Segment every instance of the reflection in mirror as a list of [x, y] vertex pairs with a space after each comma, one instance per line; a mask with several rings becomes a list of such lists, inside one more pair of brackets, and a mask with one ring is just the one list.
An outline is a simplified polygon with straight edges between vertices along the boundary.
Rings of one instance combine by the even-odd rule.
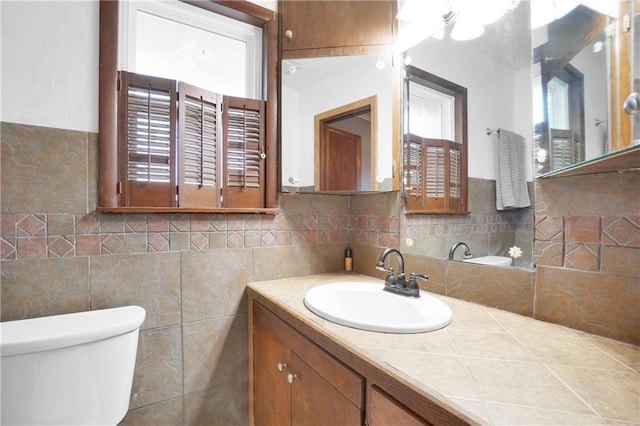
[[326, 192], [351, 193], [361, 191], [389, 191], [393, 189], [393, 145], [399, 138], [393, 134], [393, 107], [392, 91], [394, 80], [390, 55], [357, 55], [353, 56], [291, 59], [282, 61], [282, 78], [281, 101], [282, 109], [281, 152], [282, 164], [281, 179], [283, 192]]
[[[487, 136], [487, 129], [507, 129], [524, 137], [524, 152], [532, 152], [531, 95], [531, 68], [529, 12], [529, 2], [521, 2], [516, 8], [507, 10], [499, 20], [484, 25], [484, 32], [475, 39], [461, 41], [453, 29], [465, 25], [464, 21], [455, 21], [445, 25], [440, 31], [410, 47], [405, 54], [411, 61], [411, 67], [425, 71], [467, 89], [467, 119], [468, 197], [467, 214], [446, 215], [404, 214], [400, 245], [403, 253], [446, 259], [450, 249], [456, 242], [464, 242], [469, 246], [474, 257], [491, 256], [510, 256], [510, 248], [518, 246], [522, 255], [513, 261], [514, 267], [531, 268], [533, 256], [533, 208], [498, 210], [496, 197], [497, 151], [496, 131]], [[407, 110], [407, 98], [403, 102], [403, 131], [420, 132], [425, 120], [415, 124]], [[519, 170], [526, 179], [532, 192], [532, 162], [530, 157], [523, 161]], [[419, 5], [435, 7], [438, 2], [423, 2]], [[403, 38], [403, 21], [401, 21], [399, 38]], [[443, 16], [435, 8], [430, 15]], [[429, 126], [427, 134], [432, 134], [435, 126]], [[448, 102], [441, 100], [437, 110]]]
[[[616, 20], [606, 14], [577, 3], [562, 11], [563, 16], [537, 28], [532, 28], [533, 71], [534, 162], [534, 173], [538, 177], [585, 161], [603, 156], [612, 150], [612, 131], [614, 123], [610, 121], [610, 81], [615, 78], [610, 58], [616, 48], [615, 41], [612, 37]], [[604, 11], [617, 16], [617, 12], [609, 8]], [[532, 2], [532, 15], [537, 16]]]

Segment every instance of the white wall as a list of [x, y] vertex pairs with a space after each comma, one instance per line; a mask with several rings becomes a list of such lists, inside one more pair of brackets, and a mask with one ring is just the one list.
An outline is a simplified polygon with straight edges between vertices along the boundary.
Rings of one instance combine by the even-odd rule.
[[518, 133], [525, 137], [525, 149], [527, 154], [523, 166], [527, 173], [527, 179], [532, 181], [532, 172], [531, 147], [532, 139], [530, 47], [530, 38], [520, 33], [511, 33], [500, 30], [529, 25], [522, 19], [528, 19], [528, 10], [523, 9], [505, 16], [499, 27], [487, 28], [485, 34], [478, 39], [467, 41], [456, 41], [446, 37], [442, 40], [428, 39], [406, 52], [412, 59], [412, 65], [467, 88], [468, 92], [468, 157], [469, 161], [468, 174], [470, 178], [495, 179], [495, 143], [486, 133], [486, 129], [504, 128]]
[[85, 131], [98, 132], [98, 84], [99, 4], [97, 0], [74, 1], [4, 1], [0, 2], [1, 14], [1, 89], [0, 120], [10, 122]]
[[[93, 132], [98, 132], [99, 16], [99, 0], [71, 0], [37, 1], [0, 0], [1, 31], [0, 88], [0, 121]], [[275, 0], [250, 0], [272, 10], [276, 10], [277, 4]]]

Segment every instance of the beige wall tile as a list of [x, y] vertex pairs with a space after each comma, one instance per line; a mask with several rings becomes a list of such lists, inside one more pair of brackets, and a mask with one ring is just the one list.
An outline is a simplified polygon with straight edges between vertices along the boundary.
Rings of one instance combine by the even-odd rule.
[[430, 278], [426, 281], [418, 280], [420, 288], [430, 292], [444, 295], [446, 292], [446, 261], [442, 259], [438, 259], [430, 257], [411, 255], [405, 255], [405, 270], [407, 277], [413, 272], [420, 274], [425, 274]]
[[213, 319], [230, 316], [247, 309], [240, 304], [244, 299], [244, 290], [248, 282], [252, 281], [252, 255], [250, 249], [221, 249], [181, 252], [182, 311], [183, 321], [188, 322], [206, 319]]
[[163, 401], [150, 405], [135, 409], [130, 410], [122, 421], [118, 426], [147, 426], [170, 425], [175, 426], [184, 424], [183, 405], [183, 398], [179, 397], [172, 399]]
[[236, 380], [221, 386], [195, 392], [185, 395], [185, 425], [190, 426], [244, 426], [248, 424], [248, 395], [247, 390], [248, 384], [241, 380]]
[[245, 314], [240, 314], [236, 316], [183, 324], [184, 383], [184, 390], [185, 394], [238, 381], [248, 383], [248, 353], [247, 318]]
[[514, 268], [493, 267], [485, 265], [478, 265], [461, 262], [447, 262], [447, 296], [453, 297], [525, 315], [533, 315], [534, 276], [531, 272]]
[[142, 328], [146, 329], [164, 326], [180, 324], [181, 320], [180, 291], [180, 253], [170, 252], [103, 256], [94, 256], [90, 258], [91, 270], [91, 301], [92, 309], [96, 309], [134, 304], [142, 306], [147, 312]]
[[393, 216], [399, 216], [401, 211], [400, 194], [398, 190], [393, 192], [363, 194], [359, 194], [351, 197], [351, 215], [357, 216], [362, 215]]
[[631, 196], [631, 194], [637, 194], [637, 190], [640, 185], [640, 169], [618, 173], [608, 173], [567, 177], [560, 179], [537, 179], [535, 185], [536, 215], [569, 216], [613, 216], [636, 215], [640, 208], [640, 198]]
[[22, 319], [90, 310], [89, 261], [87, 257], [75, 257], [77, 258], [20, 260], [1, 261], [1, 308], [3, 321]]
[[536, 277], [536, 296], [535, 317], [542, 320], [564, 325], [596, 334], [636, 344], [640, 344], [640, 318], [637, 311], [640, 306], [640, 277], [624, 277], [614, 275], [538, 266]]
[[48, 128], [7, 123], [2, 123], [1, 173], [2, 213], [86, 213], [88, 208], [87, 192], [88, 154], [88, 134], [84, 132]]
[[172, 327], [147, 330], [142, 330], [140, 333], [130, 405], [130, 410], [140, 407], [181, 396], [183, 391], [182, 370], [181, 326]]
[[640, 248], [630, 247], [604, 246], [602, 247], [601, 262], [601, 271], [605, 273], [615, 274], [630, 277], [640, 277]]
[[345, 214], [349, 214], [349, 196], [338, 196], [314, 194], [292, 194], [280, 193], [278, 197], [280, 209], [288, 215], [323, 214], [335, 214], [340, 215]]
[[347, 246], [346, 244], [324, 244], [310, 247], [309, 256], [310, 254], [310, 273], [314, 274], [343, 271], [345, 266], [344, 257]]
[[285, 247], [265, 247], [253, 249], [253, 276], [255, 281], [269, 280], [289, 277], [293, 276], [308, 275], [310, 270], [310, 251], [308, 247], [294, 246], [287, 246]]

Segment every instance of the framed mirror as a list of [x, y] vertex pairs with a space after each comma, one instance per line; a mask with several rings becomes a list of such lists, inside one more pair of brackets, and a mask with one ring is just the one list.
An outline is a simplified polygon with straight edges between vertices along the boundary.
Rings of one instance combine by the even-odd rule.
[[281, 108], [281, 179], [283, 192], [355, 193], [359, 192], [390, 191], [394, 189], [394, 159], [398, 154], [398, 103], [394, 92], [399, 90], [399, 79], [390, 55], [354, 55], [345, 56], [286, 59], [282, 61]]
[[[533, 84], [534, 171], [535, 177], [545, 177], [603, 157], [632, 146], [632, 131], [631, 118], [622, 111], [622, 101], [633, 90], [629, 73], [631, 58], [630, 44], [632, 35], [637, 29], [627, 10], [631, 2], [601, 2], [583, 1], [573, 2], [561, 11], [559, 2], [556, 18], [544, 23], [532, 18]], [[536, 9], [536, 4], [532, 2], [532, 17], [539, 17], [543, 12]]]

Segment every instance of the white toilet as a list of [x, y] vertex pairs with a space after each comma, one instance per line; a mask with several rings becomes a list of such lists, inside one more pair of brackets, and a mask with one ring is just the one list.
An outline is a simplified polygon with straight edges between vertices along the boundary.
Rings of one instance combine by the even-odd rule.
[[0, 323], [1, 425], [115, 425], [123, 419], [128, 409], [138, 343], [139, 330], [147, 312], [139, 306], [122, 307]]

